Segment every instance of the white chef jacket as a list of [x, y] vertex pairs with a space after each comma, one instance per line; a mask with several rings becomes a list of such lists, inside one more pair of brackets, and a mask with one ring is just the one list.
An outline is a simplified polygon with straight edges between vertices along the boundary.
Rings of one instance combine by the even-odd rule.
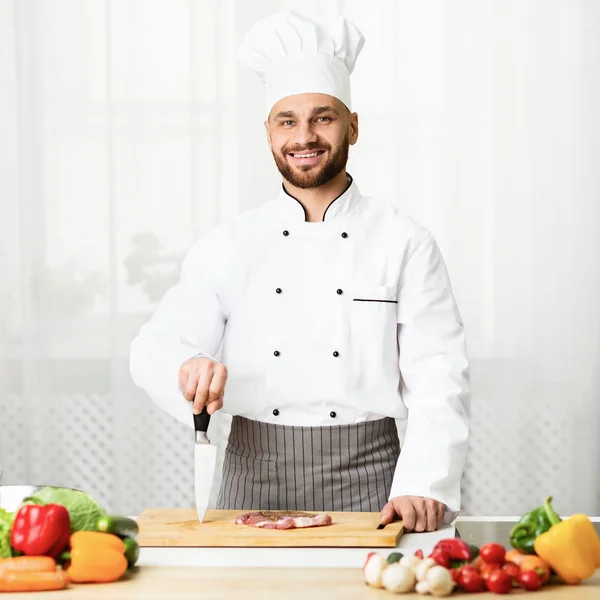
[[150, 321], [142, 327], [131, 347], [131, 371], [133, 379], [162, 409], [192, 427], [191, 403], [185, 400], [178, 382], [180, 364], [194, 355], [215, 356], [219, 349], [229, 373], [224, 396], [223, 412], [269, 423], [300, 426], [325, 426], [358, 423], [385, 417], [408, 419], [405, 437], [389, 496], [408, 495], [431, 497], [447, 505], [446, 521], [454, 518], [460, 507], [460, 482], [467, 451], [470, 409], [468, 364], [464, 330], [442, 255], [431, 233], [389, 203], [362, 195], [354, 182], [328, 206], [322, 222], [307, 222], [304, 207], [283, 188], [278, 198], [241, 214], [197, 241], [184, 260], [180, 282], [167, 292]]

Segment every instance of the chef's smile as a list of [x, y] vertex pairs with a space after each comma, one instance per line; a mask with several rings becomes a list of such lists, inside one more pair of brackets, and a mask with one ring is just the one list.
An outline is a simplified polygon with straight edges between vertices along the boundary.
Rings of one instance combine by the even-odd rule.
[[296, 152], [291, 152], [287, 155], [292, 159], [292, 163], [301, 167], [308, 166], [313, 166], [319, 164], [322, 160], [322, 158], [326, 151], [319, 149], [319, 150]]

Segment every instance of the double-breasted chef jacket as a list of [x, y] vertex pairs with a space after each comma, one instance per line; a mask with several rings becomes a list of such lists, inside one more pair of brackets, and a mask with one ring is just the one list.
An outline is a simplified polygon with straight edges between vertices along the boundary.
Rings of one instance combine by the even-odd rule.
[[468, 443], [470, 405], [468, 364], [464, 329], [443, 258], [432, 234], [390, 203], [362, 195], [350, 175], [348, 188], [328, 206], [321, 222], [307, 222], [304, 207], [283, 188], [276, 199], [242, 213], [196, 241], [184, 260], [180, 282], [167, 292], [150, 321], [142, 327], [131, 348], [131, 372], [134, 380], [160, 407], [185, 424], [192, 425], [191, 403], [185, 400], [177, 379], [181, 363], [195, 355], [214, 357], [222, 347], [220, 359], [229, 370], [222, 411], [267, 423], [301, 426], [327, 426], [358, 423], [389, 417], [408, 421], [402, 450], [395, 470], [390, 496], [413, 495], [433, 498], [447, 505], [446, 522], [454, 517], [460, 509], [460, 485]]

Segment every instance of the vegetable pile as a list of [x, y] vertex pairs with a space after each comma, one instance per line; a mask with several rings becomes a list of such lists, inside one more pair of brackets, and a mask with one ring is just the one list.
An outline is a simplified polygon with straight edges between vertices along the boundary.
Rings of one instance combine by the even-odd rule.
[[378, 553], [369, 553], [362, 569], [366, 584], [396, 593], [414, 592], [436, 596], [448, 596], [454, 591], [476, 593], [488, 591], [498, 594], [508, 594], [514, 587], [535, 592], [550, 580], [570, 584], [577, 584], [593, 575], [600, 564], [600, 540], [589, 518], [581, 513], [562, 521], [551, 506], [552, 498], [548, 498], [543, 505], [524, 515], [510, 532], [510, 551], [498, 543], [487, 543], [479, 549], [458, 538], [445, 539], [438, 542], [427, 558], [420, 549], [412, 556], [404, 556], [398, 552], [391, 553], [387, 558]]
[[57, 590], [66, 588], [71, 583], [106, 583], [118, 580], [129, 569], [135, 566], [139, 556], [139, 548], [135, 539], [139, 530], [136, 522], [128, 517], [107, 515], [93, 499], [85, 493], [64, 488], [46, 487], [24, 501], [13, 515], [0, 509], [0, 592]]
[[399, 553], [394, 553], [386, 558], [377, 553], [370, 553], [363, 567], [365, 582], [369, 585], [380, 588], [384, 588], [391, 592], [398, 593], [408, 593], [416, 591], [421, 594], [431, 594], [437, 596], [446, 596], [451, 594], [456, 584], [452, 577], [450, 570], [437, 564], [433, 558], [422, 558], [416, 555], [412, 556], [403, 556]]

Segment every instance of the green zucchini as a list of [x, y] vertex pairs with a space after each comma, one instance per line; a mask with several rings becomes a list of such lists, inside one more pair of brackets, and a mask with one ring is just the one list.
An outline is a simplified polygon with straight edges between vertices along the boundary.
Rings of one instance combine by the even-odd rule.
[[128, 568], [133, 567], [138, 560], [140, 551], [137, 543], [134, 539], [126, 536], [123, 540], [125, 547], [125, 552], [124, 554], [127, 559], [128, 564]]
[[135, 538], [139, 532], [139, 527], [135, 520], [124, 516], [104, 515], [97, 521], [97, 531], [105, 533], [110, 533], [123, 538], [124, 537]]

